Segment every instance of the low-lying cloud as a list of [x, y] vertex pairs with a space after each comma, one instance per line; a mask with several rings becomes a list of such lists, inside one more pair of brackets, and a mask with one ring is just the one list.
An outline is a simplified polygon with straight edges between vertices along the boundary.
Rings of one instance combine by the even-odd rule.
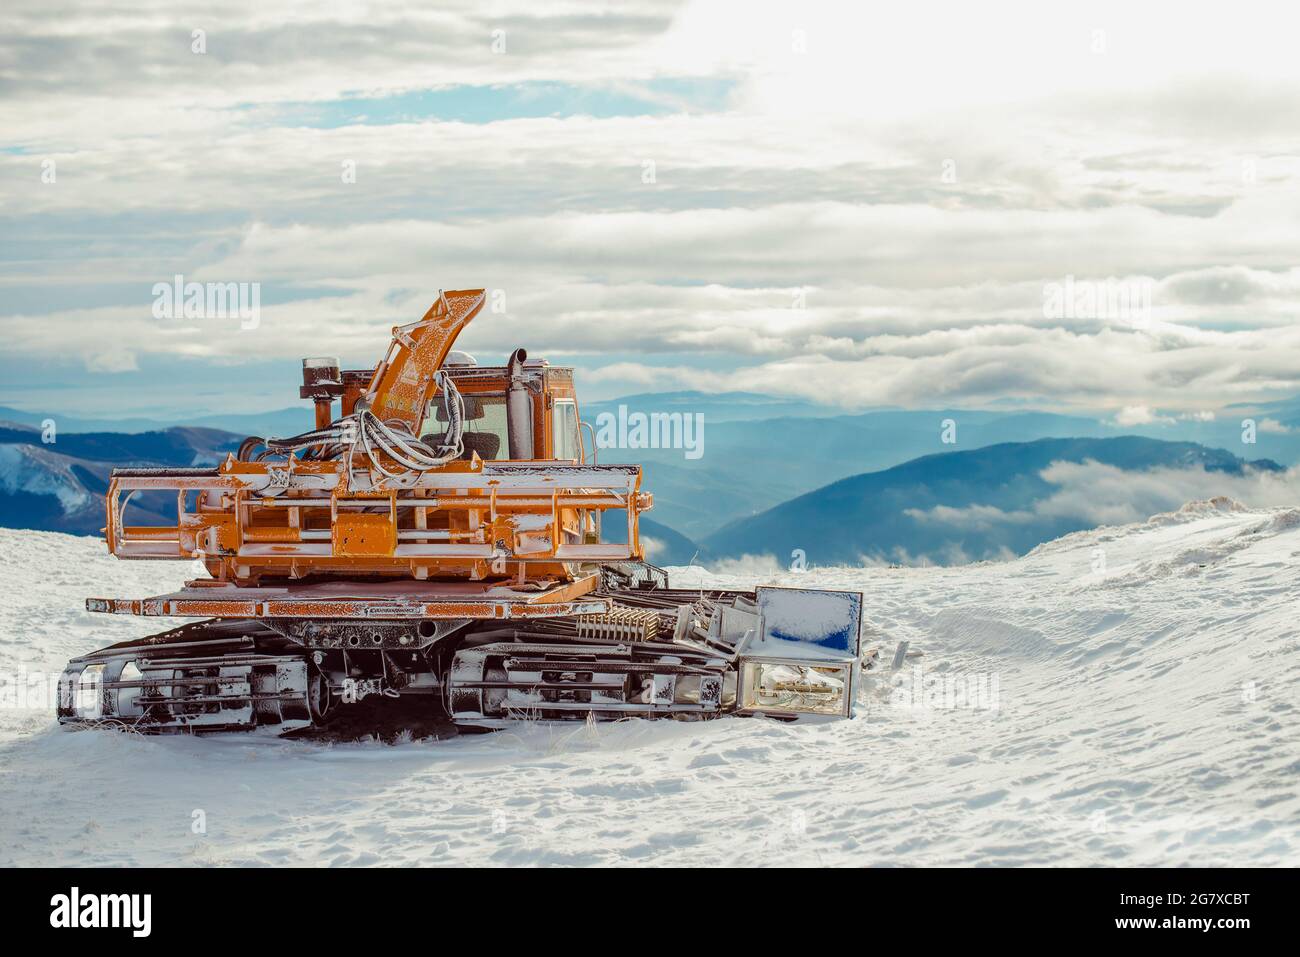
[[961, 507], [937, 506], [926, 510], [908, 509], [905, 514], [920, 523], [968, 531], [986, 531], [997, 526], [1063, 519], [1087, 527], [1127, 524], [1144, 521], [1156, 514], [1173, 511], [1190, 501], [1227, 497], [1251, 507], [1293, 506], [1300, 502], [1300, 468], [1277, 472], [1247, 468], [1241, 475], [1203, 469], [1162, 467], [1143, 471], [1127, 470], [1090, 460], [1080, 463], [1057, 461], [1041, 472], [1039, 476], [1056, 488], [1048, 495], [1017, 510], [1004, 510], [994, 506], [979, 504]]

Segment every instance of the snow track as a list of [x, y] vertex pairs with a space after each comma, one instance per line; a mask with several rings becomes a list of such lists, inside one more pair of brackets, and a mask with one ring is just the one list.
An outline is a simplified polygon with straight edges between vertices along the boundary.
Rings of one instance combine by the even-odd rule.
[[[612, 725], [534, 726], [494, 735], [401, 743], [319, 744], [250, 736], [150, 737], [59, 730], [49, 712], [7, 704], [0, 712], [0, 863], [11, 864], [776, 864], [1018, 864], [1295, 865], [1300, 863], [1300, 619], [1297, 609], [1300, 510], [1253, 510], [1216, 500], [1135, 525], [1075, 533], [1011, 562], [941, 569], [818, 569], [778, 577], [779, 583], [859, 588], [885, 663], [900, 639], [923, 653], [864, 693], [857, 720], [796, 725], [734, 718], [699, 724], [633, 721]], [[85, 595], [142, 595], [173, 589], [188, 572], [180, 563], [117, 562], [93, 539], [0, 529], [0, 673], [57, 672], [67, 658], [168, 624], [84, 613]], [[677, 569], [673, 584], [754, 584], [756, 579]]]

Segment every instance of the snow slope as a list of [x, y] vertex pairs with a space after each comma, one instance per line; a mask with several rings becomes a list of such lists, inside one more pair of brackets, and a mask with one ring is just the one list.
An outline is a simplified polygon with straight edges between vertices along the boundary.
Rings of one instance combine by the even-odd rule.
[[[779, 582], [860, 588], [886, 662], [900, 639], [924, 653], [865, 693], [855, 721], [789, 725], [758, 719], [562, 726], [394, 745], [287, 742], [254, 736], [157, 737], [59, 730], [48, 712], [6, 704], [0, 711], [0, 864], [809, 864], [1010, 865], [1021, 864], [1300, 865], [1300, 617], [1296, 609], [1300, 510], [1253, 510], [1216, 500], [1130, 526], [1075, 533], [1013, 561], [953, 568], [819, 569], [779, 576]], [[167, 624], [84, 613], [84, 595], [143, 595], [172, 589], [186, 574], [182, 564], [115, 562], [95, 540], [0, 529], [0, 672], [58, 671], [66, 657]], [[675, 584], [723, 581], [698, 569], [679, 569]]]

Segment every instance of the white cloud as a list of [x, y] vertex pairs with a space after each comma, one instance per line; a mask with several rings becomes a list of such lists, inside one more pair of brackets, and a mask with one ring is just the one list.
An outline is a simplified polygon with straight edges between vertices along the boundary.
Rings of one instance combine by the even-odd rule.
[[973, 531], [985, 530], [1000, 524], [1024, 524], [1045, 519], [1068, 519], [1085, 527], [1128, 524], [1179, 508], [1187, 502], [1226, 497], [1253, 507], [1291, 506], [1300, 501], [1300, 468], [1281, 472], [1247, 470], [1241, 475], [1203, 469], [1164, 467], [1147, 470], [1129, 470], [1093, 461], [1080, 462], [1055, 462], [1039, 474], [1055, 488], [1049, 495], [1020, 510], [1006, 511], [993, 506], [978, 504], [960, 508], [937, 506], [928, 510], [907, 510], [906, 514], [918, 521]]
[[[674, 54], [698, 69], [744, 67], [750, 78], [747, 105], [783, 115], [803, 116], [809, 112], [860, 117], [909, 116], [921, 111], [956, 111], [974, 105], [1017, 105], [1046, 96], [1124, 94], [1196, 73], [1251, 74], [1277, 81], [1297, 78], [1294, 54], [1283, 37], [1259, 25], [1275, 22], [1276, 6], [1254, 1], [1229, 18], [1207, 0], [1185, 3], [1160, 0], [1136, 6], [1116, 0], [1104, 0], [1073, 8], [1019, 0], [999, 4], [995, 16], [987, 8], [956, 2], [922, 2], [890, 5], [846, 5], [828, 0], [806, 0], [797, 4], [691, 3], [678, 16], [666, 40]], [[808, 53], [800, 55], [792, 41], [796, 30], [803, 35]]]
[[1171, 424], [1175, 421], [1172, 417], [1160, 416], [1147, 406], [1143, 405], [1124, 406], [1116, 415], [1114, 421], [1117, 426], [1124, 427], [1139, 425], [1164, 424]]
[[85, 364], [88, 371], [114, 373], [133, 371], [138, 368], [135, 354], [128, 349], [120, 346], [112, 346], [101, 350], [91, 349], [84, 354]]
[[[1300, 64], [1267, 8], [1251, 4], [1225, 19], [1208, 6], [1104, 2], [1076, 12], [1024, 1], [997, 15], [960, 2], [894, 6], [643, 2], [632, 4], [412, 4], [222, 3], [202, 9], [149, 0], [105, 18], [86, 2], [23, 0], [0, 11], [0, 125], [13, 149], [0, 153], [0, 194], [15, 252], [0, 262], [0, 330], [12, 363], [74, 356], [92, 370], [128, 370], [156, 355], [231, 364], [300, 357], [304, 342], [369, 363], [381, 352], [390, 326], [421, 314], [439, 287], [483, 285], [508, 292], [509, 312], [485, 316], [466, 334], [466, 347], [494, 355], [522, 342], [535, 352], [581, 359], [601, 387], [742, 389], [821, 398], [847, 407], [1028, 404], [1054, 409], [1111, 410], [1120, 426], [1213, 415], [1229, 403], [1260, 402], [1300, 390], [1300, 272], [1291, 253], [1300, 205], [1300, 160], [1288, 119], [1300, 101]], [[573, 90], [575, 106], [554, 116], [454, 123], [416, 112], [399, 123], [355, 122], [357, 97], [414, 96], [473, 85], [472, 97], [506, 104], [519, 82]], [[148, 289], [179, 271], [197, 280], [260, 281], [267, 292], [257, 332], [152, 321]], [[1127, 277], [1153, 285], [1152, 316], [1142, 323], [1042, 317], [1042, 287], [1068, 274], [1082, 280]], [[687, 104], [673, 115], [583, 116], [581, 92]], [[717, 84], [725, 106], [700, 110], [688, 92], [697, 83]], [[205, 24], [209, 53], [190, 53], [190, 30]], [[299, 100], [328, 109], [333, 122], [314, 126]], [[491, 53], [492, 29], [506, 30], [507, 53]], [[42, 161], [57, 162], [57, 183], [41, 183]], [[342, 161], [356, 161], [356, 183], [340, 179]], [[656, 182], [641, 182], [644, 160], [656, 162]]]
[[718, 575], [754, 577], [775, 575], [788, 570], [772, 554], [751, 555], [747, 554], [738, 557], [718, 559], [710, 563], [708, 567], [711, 572]]
[[964, 507], [955, 507], [939, 505], [927, 510], [913, 509], [904, 509], [904, 514], [916, 521], [928, 524], [939, 524], [971, 531], [982, 531], [997, 525], [1012, 523], [1021, 524], [1034, 520], [1036, 516], [1032, 512], [1019, 510], [1007, 511], [994, 506], [977, 504]]
[[1088, 525], [1116, 525], [1145, 520], [1153, 515], [1175, 509], [1188, 502], [1224, 496], [1252, 507], [1293, 506], [1300, 498], [1300, 469], [1291, 469], [1284, 472], [1252, 471], [1237, 475], [1200, 468], [1160, 468], [1143, 471], [1130, 471], [1094, 462], [1074, 463], [1057, 462], [1043, 472], [1041, 477], [1060, 488], [1033, 508], [1039, 515], [1078, 518]]

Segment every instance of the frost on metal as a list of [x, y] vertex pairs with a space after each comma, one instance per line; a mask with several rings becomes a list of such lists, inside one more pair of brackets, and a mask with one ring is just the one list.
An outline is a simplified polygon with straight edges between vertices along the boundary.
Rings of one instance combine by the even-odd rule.
[[746, 649], [748, 653], [814, 658], [858, 656], [862, 615], [862, 595], [856, 592], [774, 587], [759, 587], [756, 593], [762, 628], [755, 641]]
[[[850, 715], [856, 672], [861, 596], [808, 589], [673, 590], [664, 571], [645, 565], [638, 520], [654, 504], [638, 465], [588, 463], [571, 370], [532, 360], [518, 348], [503, 367], [480, 367], [464, 356], [443, 367], [457, 334], [482, 309], [484, 290], [443, 292], [421, 321], [395, 328], [389, 349], [373, 370], [343, 370], [331, 357], [305, 359], [300, 397], [315, 403], [316, 428], [290, 438], [249, 437], [216, 468], [115, 469], [105, 497], [107, 548], [120, 559], [200, 560], [208, 575], [175, 592], [142, 598], [90, 597], [86, 609], [98, 613], [199, 619], [178, 628], [80, 656], [66, 668], [59, 720], [152, 731], [305, 730], [323, 727], [363, 699], [472, 728], [500, 728], [518, 720], [612, 720], [625, 717], [701, 719], [732, 713]], [[128, 507], [135, 494], [175, 502], [175, 521], [155, 511], [134, 525]], [[73, 692], [94, 679], [93, 712]]]
[[862, 595], [856, 592], [796, 588], [762, 587], [755, 590], [759, 627], [739, 648], [738, 707], [744, 712], [792, 715], [808, 713], [839, 717], [852, 717], [861, 665], [860, 650]]

